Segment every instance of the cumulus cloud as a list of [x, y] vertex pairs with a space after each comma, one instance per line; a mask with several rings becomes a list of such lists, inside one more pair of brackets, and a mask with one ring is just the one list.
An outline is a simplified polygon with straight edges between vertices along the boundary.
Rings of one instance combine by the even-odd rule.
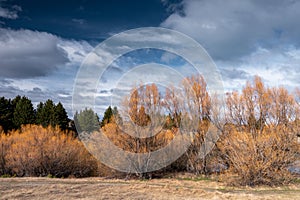
[[58, 48], [63, 50], [62, 54], [63, 53], [65, 54], [69, 61], [69, 64], [74, 65], [74, 64], [78, 65], [82, 64], [81, 63], [88, 54], [92, 51], [94, 47], [92, 45], [85, 41], [81, 41], [62, 39], [60, 38], [57, 44]]
[[294, 47], [287, 49], [271, 49], [259, 48], [254, 52], [235, 61], [218, 61], [216, 62], [221, 72], [224, 83], [224, 87], [228, 90], [241, 90], [245, 84], [246, 80], [250, 80], [256, 75], [261, 76], [265, 83], [269, 86], [283, 86], [292, 91], [296, 88], [300, 86], [300, 50]]
[[16, 30], [0, 28], [0, 57], [1, 77], [10, 78], [30, 78], [34, 77], [45, 76], [58, 69], [58, 67], [71, 63], [80, 63], [86, 55], [93, 47], [86, 42], [66, 40], [49, 33], [27, 30]]
[[291, 44], [299, 46], [300, 42], [299, 38], [300, 32], [299, 20], [300, 16], [300, 2], [288, 0], [286, 1], [276, 0], [258, 1], [260, 0], [248, 1], [240, 1], [230, 0], [225, 2], [221, 0], [205, 0], [201, 1], [195, 0], [185, 0], [181, 3], [182, 7], [181, 11], [176, 11], [167, 18], [161, 25], [164, 27], [175, 29], [191, 36], [201, 43], [215, 59], [230, 59], [246, 55], [254, 51], [259, 47], [268, 48], [284, 44], [287, 45]]
[[1, 76], [11, 78], [27, 78], [39, 76], [44, 76], [50, 72], [54, 69], [59, 65], [65, 64], [68, 60], [66, 56], [62, 51], [57, 45], [59, 39], [54, 35], [48, 33], [28, 30], [17, 30], [5, 29], [1, 28], [0, 31], [0, 56]]
[[0, 79], [0, 96], [4, 96], [12, 99], [16, 97], [17, 95], [29, 97], [32, 101], [33, 105], [36, 106], [40, 102], [44, 102], [48, 99], [52, 99], [55, 103], [62, 102], [69, 116], [72, 117], [72, 113], [71, 109], [72, 105], [72, 93], [71, 91], [72, 87], [72, 83], [65, 82], [66, 87], [56, 88], [58, 87], [53, 88], [48, 85], [55, 85], [54, 82], [50, 79], [45, 82], [37, 83], [37, 81], [28, 79]]
[[178, 3], [177, 9], [160, 25], [164, 27], [180, 31], [190, 36], [198, 41], [205, 48], [215, 61], [223, 78], [223, 84], [226, 90], [240, 90], [244, 85], [247, 80], [252, 79], [254, 75], [260, 75], [269, 86], [277, 86], [281, 85], [291, 90], [300, 86], [299, 76], [300, 78], [300, 28], [299, 24], [300, 12], [300, 2], [291, 0], [282, 1], [278, 0], [267, 0], [263, 1], [255, 0], [249, 0], [242, 1], [230, 0], [225, 2], [221, 0], [183, 0]]
[[72, 114], [71, 109], [72, 92], [74, 80], [78, 69], [81, 63], [87, 55], [93, 48], [88, 42], [65, 39], [49, 33], [29, 30], [16, 30], [0, 28], [0, 92], [1, 96], [13, 98], [17, 95], [24, 95], [29, 97], [35, 105], [41, 101], [45, 101], [50, 98], [56, 102], [61, 101], [67, 110], [70, 118]]

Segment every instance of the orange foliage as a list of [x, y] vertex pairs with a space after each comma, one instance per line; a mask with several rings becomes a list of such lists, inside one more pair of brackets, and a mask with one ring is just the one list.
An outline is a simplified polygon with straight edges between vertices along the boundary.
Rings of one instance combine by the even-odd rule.
[[59, 127], [53, 128], [51, 127], [45, 128], [35, 125], [22, 126], [21, 130], [11, 132], [6, 136], [2, 134], [0, 143], [2, 144], [1, 152], [5, 154], [1, 158], [5, 160], [5, 169], [9, 169], [11, 174], [14, 174], [18, 176], [46, 176], [50, 174], [56, 177], [67, 177], [71, 175], [76, 177], [89, 176], [94, 174], [97, 167], [97, 163], [80, 142], [72, 136], [60, 131]]
[[287, 89], [280, 87], [266, 88], [259, 77], [255, 77], [253, 83], [248, 82], [243, 90], [241, 94], [234, 92], [227, 95], [227, 105], [226, 122], [227, 126], [223, 130], [222, 140], [217, 145], [219, 149], [223, 152], [223, 159], [230, 163], [230, 168], [239, 175], [239, 183], [246, 185], [253, 185], [262, 184], [275, 185], [290, 181], [292, 176], [288, 171], [288, 166], [296, 160], [299, 149], [297, 142], [296, 136], [299, 131], [299, 106], [296, 101], [294, 95], [290, 94]]
[[229, 130], [228, 134], [223, 136], [223, 139], [219, 142], [222, 150], [227, 159], [230, 164], [230, 168], [233, 172], [238, 174], [238, 179], [233, 180], [231, 183], [244, 185], [257, 185], [261, 184], [274, 185], [286, 183], [292, 180], [292, 177], [288, 170], [289, 165], [293, 163], [296, 159], [296, 155], [299, 150], [299, 146], [296, 141], [295, 136], [288, 128], [283, 126], [272, 129], [267, 128], [260, 134], [255, 137], [250, 132], [240, 132], [234, 129]]

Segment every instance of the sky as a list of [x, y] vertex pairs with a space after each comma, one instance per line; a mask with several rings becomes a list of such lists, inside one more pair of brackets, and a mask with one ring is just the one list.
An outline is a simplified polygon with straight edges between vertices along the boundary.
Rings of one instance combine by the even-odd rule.
[[[17, 95], [26, 95], [36, 104], [51, 98], [56, 102], [62, 102], [71, 118], [72, 98], [74, 86], [78, 71], [82, 63], [98, 44], [112, 36], [126, 30], [145, 27], [162, 27], [181, 32], [192, 38], [201, 44], [214, 61], [221, 75], [225, 90], [240, 90], [247, 80], [251, 80], [255, 74], [261, 76], [265, 83], [270, 86], [284, 86], [291, 91], [300, 85], [300, 1], [290, 0], [226, 0], [171, 0], [94, 0], [54, 1], [22, 0], [0, 0], [0, 95], [9, 98], [13, 98]], [[113, 84], [133, 66], [154, 62], [170, 66], [174, 68], [187, 65], [181, 58], [171, 53], [146, 49], [129, 53], [115, 61], [110, 69], [100, 81], [98, 92], [99, 115], [108, 106]], [[151, 69], [147, 73], [151, 76]]]

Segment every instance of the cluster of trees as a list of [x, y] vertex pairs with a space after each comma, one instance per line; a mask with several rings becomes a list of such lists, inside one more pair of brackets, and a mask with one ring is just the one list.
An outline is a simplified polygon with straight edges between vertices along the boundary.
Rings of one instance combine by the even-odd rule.
[[[77, 112], [74, 116], [74, 121], [78, 132], [89, 132], [91, 138], [97, 137], [99, 129], [117, 146], [127, 152], [138, 153], [150, 153], [165, 147], [179, 135], [184, 140], [191, 140], [187, 150], [173, 163], [156, 173], [186, 171], [198, 174], [223, 173], [238, 178], [234, 179], [225, 179], [244, 185], [266, 184], [271, 185], [281, 184], [292, 180], [293, 176], [287, 168], [299, 158], [299, 144], [296, 139], [300, 132], [300, 89], [293, 93], [282, 87], [267, 87], [257, 75], [252, 81], [247, 82], [241, 92], [235, 91], [226, 93], [225, 106], [217, 96], [208, 92], [205, 80], [202, 76], [192, 76], [184, 79], [181, 84], [181, 88], [170, 86], [162, 94], [156, 84], [142, 85], [133, 88], [129, 96], [125, 98], [122, 105], [118, 108], [108, 107], [101, 122], [95, 112], [91, 109], [87, 109]], [[87, 151], [88, 145], [84, 146], [72, 131], [62, 131], [67, 129], [69, 120], [61, 103], [55, 104], [50, 100], [39, 104], [35, 110], [29, 98], [19, 96], [12, 100], [0, 98], [0, 124], [3, 128], [0, 138], [0, 174], [15, 174], [19, 176], [44, 176], [50, 174], [57, 176], [86, 176], [100, 174], [107, 174], [103, 171], [115, 172], [100, 164]], [[152, 173], [144, 173], [141, 169], [145, 168], [150, 161], [134, 163], [128, 171], [135, 172], [141, 177], [151, 176]], [[91, 145], [92, 148], [98, 148], [98, 145]], [[124, 159], [115, 157], [116, 161]], [[157, 160], [158, 165], [163, 161]]]
[[[163, 170], [171, 171], [178, 170], [188, 171], [198, 174], [208, 174], [214, 172], [224, 172], [237, 174], [238, 178], [234, 179], [234, 183], [249, 185], [265, 184], [272, 185], [291, 181], [293, 177], [287, 168], [299, 157], [299, 145], [297, 141], [297, 135], [300, 131], [300, 119], [299, 93], [292, 94], [286, 89], [282, 87], [266, 87], [260, 77], [256, 76], [252, 82], [247, 82], [241, 92], [235, 91], [226, 93], [224, 113], [219, 109], [223, 106], [215, 106], [221, 102], [217, 97], [208, 93], [204, 78], [192, 76], [184, 79], [182, 83], [182, 89], [177, 89], [173, 86], [168, 87], [163, 95], [155, 84], [149, 85], [141, 85], [132, 89], [131, 94], [124, 101], [123, 105], [118, 112], [128, 117], [120, 120], [120, 116], [115, 116], [110, 108], [105, 112], [109, 117], [101, 123], [102, 130], [115, 145], [129, 152], [138, 153], [152, 152], [164, 147], [179, 134], [192, 139], [191, 144], [186, 152], [175, 162]], [[140, 173], [144, 166], [135, 165], [135, 169], [127, 170], [135, 172], [141, 176], [146, 176], [150, 174]], [[206, 137], [208, 131], [212, 132], [210, 139]], [[158, 125], [163, 120], [163, 127]], [[148, 162], [139, 163], [140, 165], [147, 164]], [[216, 143], [209, 146], [209, 142]], [[148, 134], [151, 137], [143, 137]], [[142, 137], [133, 137], [132, 134], [136, 136]]]
[[21, 128], [21, 125], [30, 124], [37, 124], [46, 127], [50, 125], [54, 127], [59, 126], [62, 130], [66, 130], [68, 127], [69, 119], [66, 111], [61, 103], [54, 104], [52, 100], [48, 99], [45, 103], [41, 102], [38, 105], [36, 109], [34, 109], [33, 105], [30, 99], [24, 96], [17, 96], [13, 99], [7, 99], [4, 97], [0, 97], [0, 125], [6, 134], [8, 131]]

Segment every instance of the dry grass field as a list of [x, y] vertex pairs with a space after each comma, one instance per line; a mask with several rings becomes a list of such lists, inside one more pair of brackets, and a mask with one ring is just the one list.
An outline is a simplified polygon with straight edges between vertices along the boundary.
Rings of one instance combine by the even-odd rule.
[[142, 180], [109, 179], [99, 178], [67, 179], [37, 178], [0, 178], [0, 199], [44, 199], [42, 200], [65, 199], [69, 200], [72, 199], [244, 199], [268, 199], [272, 200], [279, 199], [300, 199], [300, 184], [278, 187], [257, 187], [253, 188], [247, 187], [229, 187], [220, 182], [209, 180], [177, 179], [155, 179], [142, 181]]

